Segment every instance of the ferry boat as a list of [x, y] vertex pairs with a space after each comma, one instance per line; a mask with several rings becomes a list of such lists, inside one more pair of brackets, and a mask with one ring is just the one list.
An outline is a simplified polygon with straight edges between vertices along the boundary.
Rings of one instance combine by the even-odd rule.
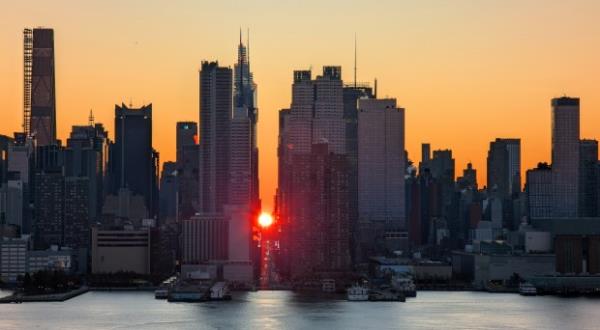
[[369, 299], [369, 290], [367, 286], [365, 285], [360, 285], [356, 284], [347, 289], [347, 300], [350, 301], [368, 301]]
[[417, 293], [416, 290], [416, 286], [411, 278], [407, 277], [392, 277], [392, 279], [391, 283], [393, 288], [398, 292], [404, 294], [405, 297], [416, 297]]
[[528, 282], [524, 282], [519, 284], [519, 293], [524, 296], [533, 296], [537, 295], [537, 290], [535, 286]]

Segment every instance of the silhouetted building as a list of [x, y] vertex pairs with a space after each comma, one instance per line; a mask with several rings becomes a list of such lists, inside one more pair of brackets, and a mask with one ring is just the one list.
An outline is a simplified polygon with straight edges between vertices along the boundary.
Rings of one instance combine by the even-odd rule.
[[598, 141], [594, 140], [584, 140], [580, 140], [579, 163], [579, 216], [584, 217], [595, 217], [600, 215], [598, 212], [598, 200], [599, 196], [598, 191], [599, 187], [598, 168]]
[[64, 178], [64, 221], [63, 219], [64, 234], [63, 245], [73, 249], [88, 249], [90, 242], [90, 232], [93, 221], [90, 217], [90, 194], [90, 181], [88, 177], [77, 177], [73, 176]]
[[152, 104], [146, 105], [138, 109], [129, 108], [123, 104], [121, 106], [115, 105], [115, 141], [111, 148], [110, 162], [111, 180], [111, 195], [117, 195], [120, 188], [127, 188], [134, 194], [144, 196], [145, 203], [151, 217], [155, 217], [158, 213], [158, 153], [152, 148]]
[[22, 225], [21, 232], [24, 234], [30, 234], [33, 230], [33, 211], [32, 207], [34, 200], [33, 188], [34, 164], [34, 149], [32, 139], [27, 137], [24, 133], [15, 133], [15, 138], [13, 143], [9, 145], [7, 157], [8, 157], [8, 170], [11, 180], [20, 182], [23, 192], [22, 197], [23, 201], [22, 210]]
[[229, 130], [232, 108], [232, 69], [224, 67], [219, 67], [218, 62], [203, 62], [200, 73], [200, 115], [199, 148], [200, 152], [199, 159], [199, 186], [200, 190], [199, 197], [200, 202], [199, 211], [206, 214], [219, 213], [223, 211], [223, 207], [227, 202], [229, 196], [228, 192], [229, 182]]
[[[315, 211], [313, 205], [313, 198], [318, 195], [314, 181], [317, 167], [313, 159], [313, 145], [326, 143], [329, 154], [344, 155], [346, 150], [343, 92], [340, 67], [323, 67], [323, 75], [313, 80], [310, 71], [295, 71], [292, 89], [292, 103], [289, 112], [280, 112], [280, 138], [279, 145], [280, 169], [277, 208], [279, 219], [284, 227], [282, 240], [288, 239], [282, 243], [282, 253], [287, 256], [289, 268], [283, 271], [285, 276], [297, 277], [310, 276], [312, 271], [327, 268], [319, 258], [314, 246], [321, 239], [314, 236]], [[323, 203], [332, 202], [331, 197], [324, 197]], [[326, 240], [333, 237], [324, 236]], [[348, 216], [346, 209], [344, 217]]]
[[175, 221], [177, 216], [178, 182], [177, 164], [174, 162], [164, 162], [162, 172], [161, 171], [159, 194], [159, 200], [161, 220], [165, 220], [168, 222]]
[[[65, 150], [65, 177], [74, 178], [87, 179], [87, 204], [86, 209], [88, 213], [87, 217], [91, 223], [99, 220], [104, 196], [104, 182], [107, 165], [108, 143], [108, 134], [105, 130], [102, 124], [95, 124], [91, 121], [89, 126], [73, 126]], [[80, 179], [77, 184], [81, 183]]]
[[462, 177], [458, 177], [457, 180], [457, 185], [459, 189], [469, 189], [477, 191], [478, 186], [477, 181], [477, 170], [473, 168], [472, 163], [469, 162], [467, 165], [467, 168], [464, 169]]
[[552, 100], [552, 164], [553, 194], [554, 198], [553, 205], [553, 217], [573, 217], [578, 215], [579, 189], [579, 165], [580, 117], [579, 98], [561, 97]]
[[525, 190], [527, 195], [528, 209], [529, 218], [548, 218], [552, 217], [554, 197], [553, 196], [552, 171], [549, 165], [545, 163], [540, 163], [537, 168], [528, 170]]
[[184, 149], [187, 146], [192, 146], [198, 144], [198, 128], [196, 122], [177, 122], [176, 127], [176, 162], [182, 162]]
[[250, 185], [251, 206], [253, 217], [257, 216], [261, 205], [259, 193], [259, 175], [258, 171], [259, 157], [257, 142], [257, 133], [256, 129], [258, 120], [257, 95], [257, 86], [253, 79], [253, 74], [250, 69], [249, 50], [249, 35], [248, 42], [245, 46], [242, 41], [240, 31], [240, 41], [238, 47], [238, 58], [237, 62], [234, 66], [234, 117], [239, 116], [247, 117], [250, 123], [249, 137], [250, 139]]
[[64, 240], [64, 212], [65, 184], [63, 171], [64, 163], [64, 148], [57, 145], [48, 145], [36, 148], [36, 158], [34, 184], [34, 246], [38, 249], [46, 249], [53, 245], [62, 245]]
[[188, 218], [195, 214], [199, 207], [199, 153], [197, 123], [193, 122], [177, 122], [177, 172], [176, 176], [177, 188], [178, 210], [178, 220]]
[[490, 146], [487, 158], [487, 179], [488, 191], [503, 199], [506, 199], [520, 192], [521, 188], [520, 161], [520, 139], [504, 139], [498, 138], [494, 141], [490, 142]]
[[406, 230], [405, 195], [405, 174], [406, 170], [405, 145], [404, 109], [396, 107], [396, 99], [359, 99], [358, 104], [359, 109], [358, 120], [358, 214], [361, 252], [358, 258], [364, 262], [369, 256], [385, 253], [383, 242], [386, 232]]
[[352, 259], [355, 260], [357, 251], [353, 248], [357, 246], [358, 234], [358, 109], [358, 100], [365, 98], [373, 98], [373, 89], [367, 84], [355, 84], [346, 84], [343, 89], [343, 97], [346, 145], [346, 151], [348, 166], [348, 183], [349, 207], [348, 211], [350, 219], [351, 243], [352, 250], [351, 251]]
[[25, 86], [24, 90], [25, 96], [25, 113], [24, 124], [27, 133], [35, 137], [37, 146], [53, 145], [56, 141], [56, 120], [55, 77], [54, 40], [54, 36], [53, 29], [41, 28], [34, 29], [25, 29], [24, 33], [25, 69]]

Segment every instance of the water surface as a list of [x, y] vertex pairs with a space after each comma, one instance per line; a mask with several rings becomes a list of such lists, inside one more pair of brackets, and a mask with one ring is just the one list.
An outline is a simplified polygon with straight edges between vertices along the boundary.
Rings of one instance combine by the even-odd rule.
[[[349, 302], [337, 299], [316, 299], [286, 291], [260, 291], [238, 294], [231, 302], [185, 303], [171, 303], [154, 299], [152, 292], [91, 292], [62, 303], [36, 303], [0, 305], [0, 329], [231, 329], [455, 329], [493, 329], [500, 328], [523, 329], [597, 329], [600, 325], [600, 299], [583, 298], [525, 297], [513, 294], [492, 294], [477, 292], [419, 292], [418, 298], [408, 299], [406, 303], [390, 302]], [[0, 296], [7, 294], [0, 290]]]

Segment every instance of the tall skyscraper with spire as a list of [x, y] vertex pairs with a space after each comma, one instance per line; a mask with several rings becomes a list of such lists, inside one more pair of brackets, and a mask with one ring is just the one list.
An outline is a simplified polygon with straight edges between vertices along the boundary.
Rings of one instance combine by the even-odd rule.
[[240, 38], [238, 48], [238, 60], [234, 67], [234, 117], [246, 116], [250, 122], [250, 185], [251, 208], [255, 214], [260, 211], [259, 183], [258, 166], [258, 154], [256, 126], [258, 121], [258, 112], [256, 100], [257, 94], [257, 87], [253, 79], [253, 75], [250, 69], [249, 50], [249, 33], [248, 31], [246, 45], [244, 45], [242, 38], [242, 32], [240, 28]]

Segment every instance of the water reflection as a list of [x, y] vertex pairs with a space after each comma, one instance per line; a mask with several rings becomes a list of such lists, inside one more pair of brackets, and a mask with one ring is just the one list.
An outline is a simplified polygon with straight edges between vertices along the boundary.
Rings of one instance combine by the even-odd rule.
[[492, 294], [472, 292], [420, 292], [417, 299], [409, 299], [406, 303], [388, 302], [349, 302], [334, 296], [315, 297], [284, 291], [260, 291], [236, 294], [232, 302], [215, 302], [192, 304], [154, 300], [151, 292], [92, 292], [63, 303], [42, 303], [10, 305], [0, 305], [0, 329], [27, 329], [34, 328], [67, 329], [258, 329], [385, 329], [393, 328], [420, 329], [440, 328], [447, 329], [494, 329], [498, 328], [533, 329], [596, 329], [600, 321], [600, 299], [575, 298], [567, 299], [552, 297], [523, 297], [511, 294]]

